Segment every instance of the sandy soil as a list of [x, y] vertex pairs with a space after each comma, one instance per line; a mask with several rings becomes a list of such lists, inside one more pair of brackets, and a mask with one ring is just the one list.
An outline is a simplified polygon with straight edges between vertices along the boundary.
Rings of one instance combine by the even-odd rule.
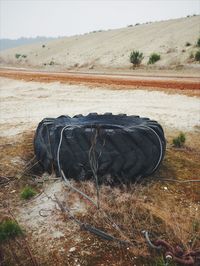
[[61, 84], [57, 82], [49, 83], [27, 82], [2, 78], [0, 79], [1, 95], [0, 116], [1, 136], [14, 135], [28, 129], [34, 129], [40, 121], [45, 117], [56, 117], [60, 115], [65, 114], [72, 116], [79, 113], [86, 114], [93, 112], [97, 112], [101, 113], [108, 112], [133, 114], [151, 118], [158, 121], [166, 128], [176, 128], [177, 130], [188, 131], [198, 129], [200, 120], [200, 101], [199, 97], [190, 97], [183, 95], [179, 95], [175, 94], [171, 95], [158, 91], [147, 91], [138, 89], [130, 90], [108, 90], [104, 87], [90, 88], [84, 86]]
[[[25, 66], [49, 69], [63, 69], [80, 68], [95, 69], [99, 67], [107, 67], [114, 68], [119, 67], [130, 68], [129, 58], [132, 49], [142, 51], [144, 56], [143, 64], [146, 65], [151, 53], [155, 52], [161, 54], [161, 60], [155, 64], [160, 67], [175, 66], [183, 64], [191, 64], [190, 54], [197, 51], [196, 43], [199, 36], [199, 30], [200, 16], [193, 16], [191, 17], [183, 18], [157, 22], [144, 24], [136, 26], [113, 30], [103, 31], [99, 31], [87, 34], [68, 37], [46, 43], [40, 43], [32, 45], [23, 46], [3, 51], [0, 54], [0, 61], [1, 65], [6, 65]], [[194, 70], [199, 65], [195, 63], [193, 65]], [[192, 45], [185, 46], [187, 41]], [[16, 54], [22, 55], [16, 58]]]

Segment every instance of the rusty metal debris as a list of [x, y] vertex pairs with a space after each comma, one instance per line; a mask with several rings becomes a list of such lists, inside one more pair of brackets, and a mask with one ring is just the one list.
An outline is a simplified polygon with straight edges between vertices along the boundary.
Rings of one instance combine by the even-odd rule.
[[164, 256], [166, 260], [166, 262], [170, 260], [174, 260], [173, 261], [181, 264], [182, 265], [200, 265], [197, 263], [200, 263], [200, 249], [192, 250], [187, 250], [185, 251], [179, 246], [174, 247], [166, 241], [164, 240], [159, 239], [155, 241], [152, 242], [149, 237], [149, 235], [147, 231], [142, 231], [149, 246], [152, 248], [156, 249], [161, 250], [164, 252]]

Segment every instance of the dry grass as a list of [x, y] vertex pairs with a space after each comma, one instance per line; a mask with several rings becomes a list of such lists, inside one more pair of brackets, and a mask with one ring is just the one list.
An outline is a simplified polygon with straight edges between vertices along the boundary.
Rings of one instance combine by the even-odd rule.
[[9, 177], [15, 177], [21, 173], [22, 173], [25, 167], [28, 163], [34, 156], [33, 147], [33, 140], [34, 132], [26, 132], [23, 134], [21, 134], [17, 136], [11, 137], [5, 138], [7, 137], [0, 137], [0, 177], [6, 176]]
[[[81, 221], [88, 223], [109, 233], [121, 239], [130, 241], [134, 244], [133, 247], [123, 247], [119, 246], [115, 243], [104, 241], [83, 231], [76, 231], [84, 241], [84, 246], [82, 243], [77, 249], [79, 253], [75, 255], [80, 259], [82, 265], [117, 265], [143, 265], [155, 265], [156, 254], [149, 250], [141, 233], [144, 229], [150, 231], [152, 239], [162, 238], [168, 241], [173, 245], [177, 244], [182, 246], [186, 249], [191, 248], [196, 248], [200, 246], [200, 194], [199, 183], [186, 183], [182, 184], [174, 182], [165, 182], [161, 180], [168, 178], [180, 180], [195, 179], [199, 178], [199, 153], [200, 155], [198, 134], [192, 133], [187, 136], [186, 147], [181, 149], [174, 149], [170, 144], [174, 136], [178, 133], [176, 132], [168, 136], [168, 146], [165, 159], [159, 170], [151, 177], [137, 184], [132, 184], [128, 186], [122, 184], [116, 187], [112, 187], [105, 185], [100, 185], [100, 210], [87, 202], [82, 198], [79, 199], [84, 203], [86, 211], [75, 214]], [[32, 145], [33, 133], [27, 133], [18, 137], [13, 143], [13, 139], [1, 139], [1, 144], [0, 148], [1, 154], [1, 176], [13, 177], [20, 176], [23, 171], [24, 167], [33, 156], [33, 147]], [[21, 187], [32, 182], [25, 173], [25, 178], [12, 182], [0, 187], [0, 196], [1, 202], [6, 201], [10, 203], [11, 208], [14, 208], [20, 198], [15, 194], [20, 192]], [[78, 182], [73, 181], [73, 184], [95, 200], [96, 195], [95, 182], [92, 181]], [[66, 188], [66, 204], [71, 207], [80, 195]], [[67, 265], [74, 265], [69, 257], [66, 257]], [[20, 258], [23, 257], [25, 253], [22, 248]], [[21, 160], [21, 164], [16, 163], [16, 158]], [[57, 255], [58, 265], [61, 257]], [[54, 261], [52, 257], [52, 264], [49, 260], [49, 265], [53, 265]], [[1, 210], [6, 209], [1, 203]], [[53, 254], [59, 254], [56, 249]], [[10, 193], [15, 189], [16, 193]], [[13, 255], [8, 252], [7, 256]], [[30, 238], [29, 232], [26, 232]], [[30, 248], [34, 249], [34, 245]], [[75, 232], [72, 232], [72, 237]]]

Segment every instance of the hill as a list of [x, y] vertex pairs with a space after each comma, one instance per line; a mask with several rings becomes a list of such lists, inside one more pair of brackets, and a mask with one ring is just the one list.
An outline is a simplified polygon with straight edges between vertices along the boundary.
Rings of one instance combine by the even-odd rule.
[[196, 43], [199, 36], [199, 30], [200, 16], [189, 17], [131, 26], [120, 29], [94, 32], [70, 37], [61, 38], [56, 40], [34, 44], [22, 46], [0, 52], [0, 65], [42, 68], [56, 70], [63, 70], [79, 68], [87, 69], [98, 68], [129, 68], [131, 65], [129, 61], [130, 52], [134, 49], [143, 52], [144, 57], [142, 64], [146, 65], [151, 53], [155, 52], [161, 54], [161, 60], [155, 64], [159, 67], [174, 66], [191, 63], [191, 54], [197, 50]]
[[49, 37], [43, 37], [37, 36], [39, 37], [31, 38], [26, 38], [22, 37], [17, 39], [0, 39], [0, 51], [8, 49], [13, 48], [24, 45], [37, 43], [41, 42], [50, 41], [55, 39], [57, 38]]

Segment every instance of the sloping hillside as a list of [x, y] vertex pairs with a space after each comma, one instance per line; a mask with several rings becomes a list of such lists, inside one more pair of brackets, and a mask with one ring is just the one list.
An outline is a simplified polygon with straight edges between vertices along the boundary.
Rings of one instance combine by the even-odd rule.
[[[115, 67], [126, 68], [130, 67], [129, 58], [130, 53], [133, 49], [140, 50], [144, 55], [143, 65], [147, 64], [149, 56], [152, 52], [160, 53], [162, 59], [155, 64], [158, 66], [167, 66], [191, 63], [190, 55], [197, 50], [196, 45], [197, 40], [200, 34], [199, 30], [200, 20], [200, 16], [189, 17], [158, 22], [143, 24], [114, 30], [100, 31], [82, 35], [67, 37], [44, 43], [23, 46], [0, 52], [0, 59], [1, 65], [22, 66], [26, 66], [53, 69], [93, 68], [98, 67]], [[187, 41], [190, 45], [186, 46]]]
[[22, 37], [17, 39], [0, 39], [0, 51], [16, 47], [24, 45], [32, 44], [37, 43], [51, 41], [58, 38], [54, 38], [50, 37], [51, 38], [39, 36], [38, 37], [32, 38], [26, 38]]

